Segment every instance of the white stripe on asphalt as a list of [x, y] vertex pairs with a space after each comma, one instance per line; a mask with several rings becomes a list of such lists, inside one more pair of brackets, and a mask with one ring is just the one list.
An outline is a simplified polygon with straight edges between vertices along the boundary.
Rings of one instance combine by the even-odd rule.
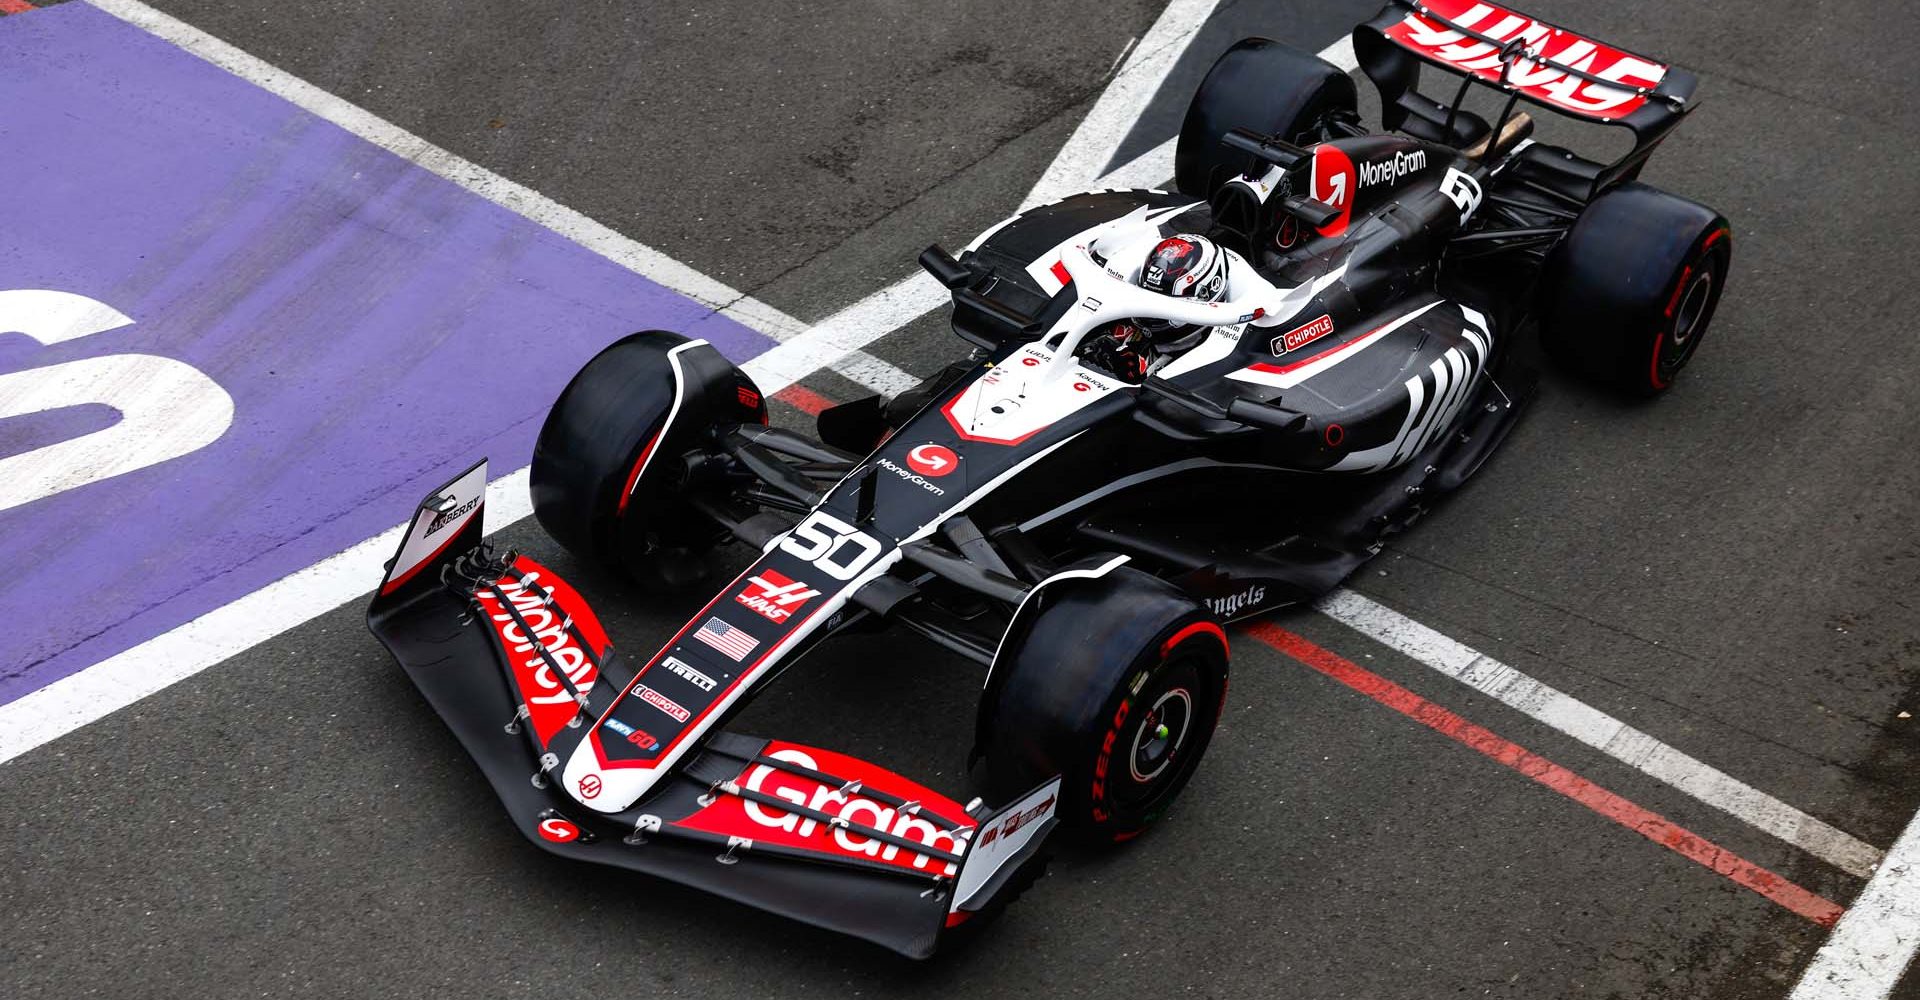
[[1882, 851], [1743, 782], [1595, 708], [1349, 589], [1341, 588], [1319, 601], [1315, 608], [1343, 624], [1687, 794], [1854, 875], [1867, 878], [1882, 858]]
[[[393, 124], [137, 0], [87, 0], [94, 5], [520, 215], [549, 228], [655, 282], [709, 305], [782, 343], [744, 366], [767, 394], [775, 393], [820, 369], [829, 368], [880, 391], [892, 393], [915, 382], [912, 375], [861, 352], [862, 347], [949, 301], [944, 289], [920, 272], [864, 299], [807, 328], [805, 324], [542, 195], [439, 148]], [[0, 707], [0, 763], [4, 763], [367, 593], [406, 527], [399, 525], [172, 630]], [[525, 467], [488, 484], [487, 531], [495, 531], [530, 514]]]
[[1023, 201], [1021, 209], [1050, 202], [1085, 189], [1091, 179], [1100, 176], [1172, 69], [1210, 17], [1219, 0], [1172, 0], [1137, 46]]
[[1878, 871], [1850, 905], [1802, 975], [1788, 1000], [1887, 1000], [1920, 947], [1920, 814], [1916, 814], [1884, 859]]
[[667, 256], [537, 192], [441, 148], [376, 115], [292, 75], [209, 34], [136, 0], [88, 0], [91, 4], [423, 168], [491, 202], [536, 223], [645, 278], [710, 307], [728, 317], [779, 342], [806, 332], [806, 323]]
[[[949, 302], [949, 296], [930, 276], [918, 271], [822, 320], [813, 329], [779, 345], [743, 366], [750, 376], [763, 385], [782, 377], [796, 381], [813, 371], [835, 365], [841, 359]], [[1152, 188], [1172, 177], [1177, 137], [1166, 141], [1107, 174], [1083, 181], [1074, 188]], [[1317, 55], [1350, 73], [1357, 68], [1350, 38], [1344, 37], [1320, 51]], [[1160, 53], [1170, 66], [1179, 53]], [[1142, 59], [1144, 44], [1134, 51], [1135, 60]]]

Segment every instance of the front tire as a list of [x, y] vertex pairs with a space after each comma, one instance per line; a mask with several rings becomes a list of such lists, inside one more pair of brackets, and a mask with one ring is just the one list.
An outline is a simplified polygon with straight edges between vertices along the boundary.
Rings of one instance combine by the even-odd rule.
[[1732, 239], [1726, 219], [1704, 206], [1633, 181], [1604, 192], [1587, 207], [1550, 260], [1543, 285], [1543, 344], [1560, 365], [1593, 381], [1635, 396], [1654, 396], [1667, 390], [1696, 352], [1712, 320], [1729, 271]]
[[552, 407], [537, 440], [530, 475], [534, 513], [548, 533], [576, 555], [614, 569], [649, 587], [666, 588], [696, 581], [708, 571], [707, 553], [726, 537], [723, 529], [686, 501], [682, 480], [686, 453], [707, 448], [715, 428], [765, 420], [764, 400], [748, 378], [709, 345], [662, 330], [632, 334], [601, 351], [578, 372]]
[[1063, 777], [1059, 815], [1064, 826], [1086, 842], [1112, 844], [1136, 837], [1160, 818], [1192, 777], [1209, 743], [1224, 703], [1229, 655], [1224, 632], [1208, 611], [1172, 585], [1139, 571], [1122, 566], [1094, 579], [1060, 581], [1039, 596], [1040, 610], [1017, 625], [990, 678], [988, 726], [983, 743], [992, 790], [1005, 799], [1057, 774]]

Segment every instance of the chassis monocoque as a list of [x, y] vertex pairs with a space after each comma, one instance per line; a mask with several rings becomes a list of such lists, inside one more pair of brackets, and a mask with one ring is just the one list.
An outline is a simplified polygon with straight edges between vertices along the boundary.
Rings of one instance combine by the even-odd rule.
[[[702, 580], [735, 540], [758, 553], [650, 659], [621, 659], [579, 593], [533, 560], [482, 543], [483, 462], [423, 502], [369, 612], [371, 624], [475, 758], [525, 834], [557, 853], [659, 875], [921, 956], [1032, 881], [1056, 826], [1095, 842], [1123, 842], [1148, 828], [1185, 784], [1210, 740], [1226, 691], [1225, 624], [1325, 593], [1488, 458], [1533, 389], [1522, 337], [1598, 381], [1648, 395], [1668, 386], [1704, 334], [1725, 278], [1731, 238], [1717, 213], [1634, 181], [1648, 154], [1689, 108], [1693, 76], [1483, 3], [1389, 4], [1353, 36], [1361, 65], [1382, 93], [1385, 132], [1361, 127], [1351, 77], [1316, 58], [1267, 40], [1245, 40], [1223, 55], [1196, 95], [1179, 139], [1178, 190], [1093, 192], [1029, 210], [990, 229], [956, 257], [931, 247], [921, 263], [954, 294], [953, 326], [972, 354], [898, 399], [865, 399], [823, 412], [818, 439], [769, 425], [759, 388], [707, 344], [663, 332], [635, 333], [593, 358], [558, 399], [537, 444], [531, 483], [538, 520], [566, 548], [657, 586]], [[885, 625], [907, 628], [985, 669], [972, 753], [984, 798], [963, 803], [842, 753], [723, 730], [732, 712], [829, 635]], [[1231, 255], [1226, 294], [1214, 303], [1158, 295], [1137, 284], [1146, 250], [1171, 233], [1206, 233]], [[1610, 166], [1531, 141], [1517, 99], [1634, 131], [1634, 151]], [[1147, 318], [1201, 333], [1125, 375], [1104, 369], [1089, 350], [1106, 330]], [[1422, 64], [1461, 75], [1460, 95], [1444, 106], [1416, 90]], [[1510, 96], [1496, 123], [1460, 105], [1474, 82]]]

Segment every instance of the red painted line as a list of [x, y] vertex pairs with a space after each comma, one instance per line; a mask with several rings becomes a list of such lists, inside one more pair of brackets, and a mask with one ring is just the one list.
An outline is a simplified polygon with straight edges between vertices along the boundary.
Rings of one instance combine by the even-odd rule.
[[34, 5], [24, 0], [0, 0], [0, 14], [13, 14], [22, 13], [36, 9]]
[[1844, 910], [1840, 906], [1685, 829], [1659, 815], [1465, 719], [1293, 633], [1270, 623], [1249, 626], [1246, 633], [1301, 663], [1547, 787], [1823, 927], [1832, 927]]
[[837, 405], [830, 399], [799, 384], [793, 384], [775, 393], [773, 397], [807, 413], [816, 416], [824, 410]]

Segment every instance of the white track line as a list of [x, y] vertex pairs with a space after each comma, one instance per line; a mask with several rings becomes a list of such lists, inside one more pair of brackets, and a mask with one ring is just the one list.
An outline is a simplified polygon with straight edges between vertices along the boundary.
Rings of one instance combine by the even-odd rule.
[[[807, 329], [802, 323], [527, 188], [440, 149], [394, 125], [137, 0], [87, 0], [98, 7], [542, 225], [665, 286], [710, 305], [782, 342], [743, 366], [767, 394], [775, 393], [824, 367], [889, 386], [913, 376], [859, 354], [861, 348], [950, 301], [931, 277], [919, 272], [861, 300]], [[406, 526], [398, 526], [173, 630], [0, 707], [0, 765], [367, 593]], [[526, 467], [490, 482], [486, 508], [489, 533], [529, 515]], [[1172, 176], [1172, 141], [1103, 178], [1091, 178], [1080, 186], [1150, 186]], [[1336, 63], [1343, 48], [1350, 68], [1351, 46], [1342, 40], [1321, 53]], [[1127, 171], [1158, 171], [1150, 180], [1116, 180]]]
[[1888, 853], [1877, 872], [1845, 912], [1796, 985], [1788, 1000], [1886, 1000], [1920, 948], [1920, 814], [1916, 814]]
[[[441, 148], [376, 115], [292, 75], [209, 34], [136, 0], [88, 0], [93, 6], [157, 36], [475, 194], [544, 227], [656, 283], [713, 308], [728, 318], [782, 342], [808, 330], [806, 323], [667, 256], [537, 192]], [[865, 358], [856, 356], [851, 362], [865, 363]]]
[[1341, 588], [1316, 603], [1317, 609], [1351, 628], [1655, 778], [1854, 875], [1868, 877], [1884, 855], [1879, 849], [1748, 785], [1599, 710], [1349, 589]]
[[[924, 272], [916, 272], [821, 321], [813, 330], [790, 339], [742, 366], [762, 386], [783, 377], [794, 382], [817, 369], [837, 366], [843, 358], [951, 301], [945, 291]], [[1172, 177], [1177, 136], [1103, 175], [1086, 179], [1071, 189], [1154, 187]], [[1317, 53], [1320, 57], [1351, 73], [1357, 68], [1350, 38], [1344, 37]], [[1170, 67], [1179, 54], [1162, 52], [1159, 57]], [[1142, 59], [1145, 43], [1135, 49], [1134, 59]], [[1102, 163], [1113, 154], [1111, 149], [1095, 163]], [[1087, 161], [1092, 158], [1076, 155], [1075, 160]], [[1120, 133], [1131, 128], [1130, 122]]]
[[1173, 0], [1131, 52], [1123, 68], [1116, 74], [1020, 206], [1023, 210], [1084, 190], [1092, 179], [1100, 176], [1176, 63], [1210, 17], [1219, 0]]

